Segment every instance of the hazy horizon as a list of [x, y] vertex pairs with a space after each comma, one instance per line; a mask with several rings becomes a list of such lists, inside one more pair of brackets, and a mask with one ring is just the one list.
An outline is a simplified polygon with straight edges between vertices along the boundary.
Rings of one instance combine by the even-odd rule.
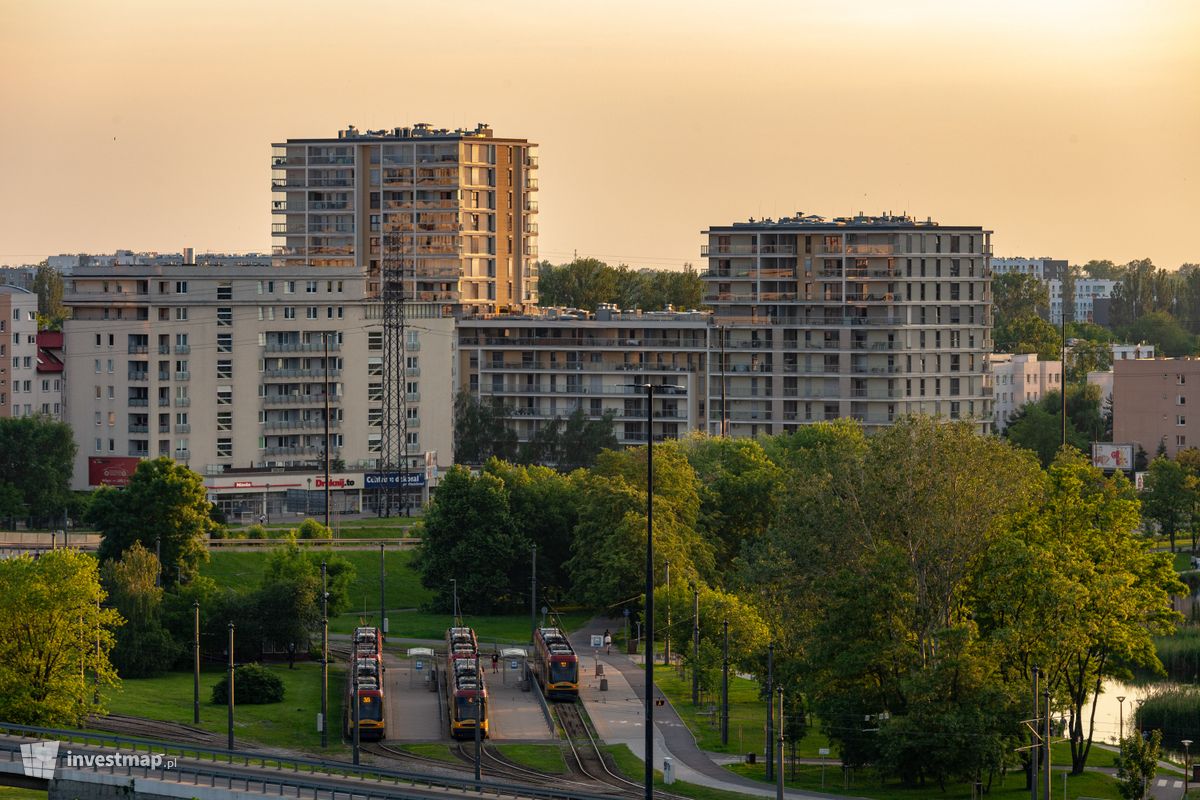
[[1125, 261], [1147, 257], [1163, 268], [1200, 260], [1195, 220], [1200, 209], [1200, 5], [1181, 1], [864, 2], [845, 9], [807, 2], [763, 2], [750, 7], [711, 2], [566, 6], [546, 2], [407, 5], [371, 0], [340, 8], [312, 2], [154, 2], [21, 4], [0, 0], [0, 104], [8, 123], [0, 127], [7, 191], [0, 195], [0, 263], [24, 263], [67, 251], [270, 251], [270, 144], [287, 138], [332, 136], [351, 123], [362, 129], [425, 123], [454, 128], [487, 121], [498, 134], [539, 143], [539, 257], [558, 263], [577, 253], [641, 267], [700, 266], [701, 229], [753, 217], [814, 213], [829, 217], [888, 211], [992, 229], [994, 255]]

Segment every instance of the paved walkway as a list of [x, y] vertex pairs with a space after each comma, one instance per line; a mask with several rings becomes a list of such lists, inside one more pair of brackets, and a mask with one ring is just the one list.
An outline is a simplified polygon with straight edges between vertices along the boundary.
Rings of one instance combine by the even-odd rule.
[[[591, 634], [600, 634], [613, 623], [594, 619], [587, 626], [571, 635], [572, 645], [581, 658], [580, 691], [581, 699], [601, 738], [609, 744], [626, 744], [633, 753], [645, 760], [644, 724], [645, 672], [626, 655], [597, 653], [590, 645]], [[664, 699], [664, 704], [654, 709], [654, 764], [660, 771], [666, 758], [672, 759], [677, 779], [704, 786], [763, 797], [775, 797], [773, 785], [737, 775], [717, 765], [708, 754], [699, 748], [693, 736], [672, 706], [656, 687], [655, 697]], [[785, 796], [795, 799], [845, 797], [841, 795], [802, 792], [788, 789]], [[609, 690], [600, 692], [600, 677], [607, 678]], [[597, 662], [602, 665], [603, 675], [596, 675]]]

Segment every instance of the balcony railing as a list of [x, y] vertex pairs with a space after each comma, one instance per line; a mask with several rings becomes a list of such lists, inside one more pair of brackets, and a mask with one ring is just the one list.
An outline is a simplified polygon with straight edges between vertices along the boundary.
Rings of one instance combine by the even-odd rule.
[[140, 398], [134, 397], [128, 399], [128, 405], [131, 407], [149, 407], [149, 398]]
[[180, 461], [185, 461], [190, 459], [190, 450], [182, 449], [176, 449], [174, 455], [175, 460]]
[[132, 434], [135, 433], [149, 433], [149, 426], [145, 424], [130, 424], [128, 427], [128, 432]]
[[190, 433], [191, 428], [190, 424], [175, 424], [175, 433], [180, 434]]
[[174, 349], [174, 353], [182, 355], [188, 354], [191, 352], [190, 345], [184, 344], [177, 344]]
[[782, 245], [729, 244], [725, 245], [718, 244], [714, 245], [701, 245], [701, 256], [730, 255], [795, 255], [796, 250], [794, 245]]
[[128, 347], [128, 354], [148, 354], [148, 344], [130, 344]]
[[143, 382], [149, 380], [149, 373], [145, 371], [139, 371], [137, 372], [132, 372], [128, 374], [128, 381]]
[[[324, 345], [320, 342], [288, 342], [268, 341], [264, 347], [265, 352], [270, 353], [295, 352], [324, 352]], [[341, 343], [334, 338], [330, 338], [327, 348], [332, 352], [341, 350]]]

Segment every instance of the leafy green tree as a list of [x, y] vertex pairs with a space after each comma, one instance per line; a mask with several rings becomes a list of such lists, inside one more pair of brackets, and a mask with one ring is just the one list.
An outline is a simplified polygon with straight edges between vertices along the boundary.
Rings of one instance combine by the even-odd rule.
[[[572, 577], [575, 596], [583, 602], [602, 607], [640, 595], [644, 586], [646, 538], [646, 447], [617, 452], [604, 451], [591, 471], [574, 475], [580, 495], [579, 516], [567, 569]], [[715, 567], [712, 548], [697, 531], [700, 504], [697, 477], [677, 442], [668, 442], [654, 447], [654, 507], [655, 575], [663, 575], [666, 560], [672, 564], [672, 580], [691, 581], [712, 577]]]
[[1159, 354], [1173, 357], [1189, 355], [1196, 351], [1196, 339], [1186, 331], [1174, 316], [1165, 311], [1155, 311], [1144, 314], [1124, 329], [1129, 341], [1154, 343]]
[[297, 530], [297, 536], [302, 539], [328, 539], [332, 538], [332, 533], [331, 529], [311, 518], [306, 518], [300, 525]]
[[135, 541], [154, 553], [160, 539], [164, 580], [168, 586], [193, 579], [198, 573], [200, 563], [208, 560], [207, 540], [221, 527], [211, 518], [212, 504], [208, 501], [202, 477], [167, 457], [140, 461], [127, 487], [119, 490], [104, 486], [96, 491], [86, 519], [101, 531], [101, 540], [98, 553], [102, 561], [120, 557]]
[[1149, 732], [1148, 738], [1144, 738], [1138, 733], [1122, 738], [1120, 744], [1120, 750], [1117, 760], [1117, 787], [1122, 800], [1144, 800], [1150, 796], [1150, 790], [1153, 785], [1161, 755], [1161, 746], [1162, 734], [1161, 730], [1155, 729]]
[[1181, 463], [1160, 456], [1150, 463], [1143, 494], [1143, 507], [1145, 516], [1157, 523], [1161, 531], [1169, 537], [1171, 552], [1176, 550], [1176, 537], [1179, 532], [1190, 528], [1193, 523], [1198, 500], [1196, 480]]
[[540, 595], [557, 600], [570, 597], [570, 580], [564, 568], [571, 555], [572, 536], [578, 519], [577, 488], [571, 478], [547, 467], [514, 465], [492, 458], [485, 466], [485, 471], [501, 480], [508, 494], [510, 516], [519, 521], [523, 533], [537, 548], [537, 572]]
[[753, 439], [735, 439], [697, 435], [683, 441], [684, 452], [698, 477], [700, 498], [700, 526], [713, 549], [718, 563], [727, 563], [740, 553], [744, 544], [761, 538], [774, 520], [783, 483], [783, 471], [768, 458], [761, 444]]
[[1104, 371], [1110, 369], [1112, 365], [1112, 352], [1110, 347], [1107, 343], [1095, 342], [1087, 340], [1077, 340], [1067, 351], [1067, 382], [1086, 382], [1088, 373], [1092, 371]]
[[1017, 316], [996, 324], [993, 333], [996, 352], [1020, 354], [1025, 353], [1037, 353], [1040, 359], [1048, 361], [1061, 359], [1061, 338], [1058, 330], [1048, 322], [1031, 313]]
[[494, 457], [512, 461], [517, 451], [517, 436], [507, 423], [507, 415], [499, 404], [481, 402], [468, 392], [462, 391], [455, 397], [454, 412], [454, 463], [467, 464], [481, 464]]
[[67, 315], [67, 309], [63, 303], [64, 281], [60, 272], [46, 264], [38, 265], [33, 282], [33, 290], [38, 296], [39, 330], [61, 330], [63, 322]]
[[0, 559], [0, 719], [17, 724], [62, 727], [80, 726], [89, 713], [104, 713], [92, 703], [94, 688], [116, 686], [119, 680], [108, 659], [114, 643], [114, 631], [123, 621], [115, 609], [101, 607], [105, 597], [95, 559], [76, 550], [60, 549], [46, 553], [36, 560], [28, 556]]
[[606, 411], [599, 420], [588, 419], [582, 408], [577, 408], [565, 420], [559, 416], [542, 425], [520, 449], [518, 461], [527, 464], [552, 465], [565, 472], [592, 465], [601, 451], [608, 449], [616, 449], [619, 445], [614, 430], [615, 411]]
[[510, 512], [508, 493], [502, 480], [489, 472], [474, 478], [465, 468], [457, 466], [449, 471], [438, 486], [424, 520], [424, 537], [415, 562], [423, 585], [434, 592], [431, 609], [440, 612], [452, 611], [452, 579], [456, 580], [461, 609], [470, 614], [486, 614], [523, 607], [528, 598], [530, 541], [519, 529]]
[[1083, 274], [1095, 279], [1116, 280], [1121, 277], [1119, 268], [1110, 260], [1090, 260], [1079, 268]]
[[15, 486], [5, 484], [0, 486], [0, 524], [5, 524], [10, 528], [14, 528], [16, 519], [25, 516], [26, 510], [22, 494]]
[[[1015, 412], [1010, 423], [1004, 432], [1004, 437], [1017, 446], [1034, 452], [1043, 466], [1047, 466], [1053, 461], [1062, 445], [1062, 419], [1061, 410], [1049, 411], [1042, 402], [1026, 404]], [[1081, 451], [1088, 446], [1087, 438], [1076, 429], [1068, 414], [1067, 441], [1069, 446]]]
[[[72, 501], [69, 485], [76, 448], [70, 426], [41, 416], [17, 418], [0, 418], [0, 486], [12, 486], [20, 495], [24, 511], [35, 524], [61, 522], [65, 512]], [[17, 508], [10, 498], [7, 505], [10, 512]]]
[[273, 549], [269, 555], [261, 584], [254, 598], [262, 639], [280, 649], [292, 643], [300, 650], [307, 650], [311, 633], [320, 627], [321, 613], [320, 597], [322, 588], [318, 570], [293, 539], [282, 547]]
[[1049, 312], [1049, 297], [1047, 285], [1035, 276], [1021, 273], [1009, 273], [993, 277], [992, 284], [996, 324], [1007, 323], [1022, 317], [1037, 316], [1045, 319]]
[[163, 590], [157, 583], [160, 569], [159, 560], [136, 541], [120, 558], [102, 563], [101, 576], [111, 604], [127, 622], [116, 632], [116, 641], [111, 656], [112, 664], [121, 676], [127, 678], [146, 677], [158, 674], [169, 668], [177, 656], [178, 648], [161, 621], [161, 609]]
[[[595, 311], [600, 303], [610, 302], [617, 292], [617, 275], [615, 270], [599, 259], [585, 257], [576, 259], [570, 263], [547, 269], [543, 268], [539, 274], [539, 303], [543, 306], [562, 306]], [[547, 272], [551, 280], [546, 282]]]

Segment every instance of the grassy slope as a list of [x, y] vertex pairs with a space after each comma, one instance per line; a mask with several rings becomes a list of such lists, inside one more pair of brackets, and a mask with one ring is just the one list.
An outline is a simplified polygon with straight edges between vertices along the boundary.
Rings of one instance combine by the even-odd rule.
[[[298, 663], [293, 671], [282, 665], [268, 666], [285, 681], [285, 699], [279, 703], [263, 705], [238, 705], [235, 710], [235, 736], [237, 741], [317, 752], [322, 750], [315, 720], [320, 710], [321, 670], [318, 664]], [[193, 721], [193, 675], [187, 673], [172, 673], [156, 678], [123, 680], [121, 688], [108, 693], [104, 700], [111, 713], [145, 717], [191, 725]], [[224, 675], [223, 671], [211, 670], [201, 672], [201, 727], [221, 734], [228, 730], [226, 705], [214, 705], [210, 702], [212, 688]], [[324, 753], [342, 753], [340, 728], [344, 671], [331, 665], [329, 677], [330, 747]]]
[[561, 749], [555, 745], [531, 745], [505, 744], [496, 746], [497, 751], [503, 756], [513, 762], [526, 767], [551, 774], [567, 774], [566, 764], [563, 758]]

